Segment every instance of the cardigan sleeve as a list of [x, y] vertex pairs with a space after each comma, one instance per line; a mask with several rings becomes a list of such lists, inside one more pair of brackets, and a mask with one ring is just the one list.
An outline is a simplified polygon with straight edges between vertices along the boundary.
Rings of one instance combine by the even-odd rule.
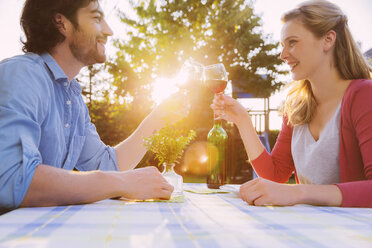
[[353, 84], [354, 91], [353, 89], [350, 94], [346, 95], [345, 104], [345, 123], [356, 140], [355, 145], [357, 147], [350, 147], [349, 142], [345, 144], [345, 152], [349, 153], [354, 150], [354, 155], [353, 159], [346, 158], [343, 165], [341, 164], [343, 170], [345, 171], [342, 176], [342, 183], [336, 185], [341, 189], [343, 198], [342, 207], [372, 207], [372, 123], [372, 104], [371, 100], [372, 94], [372, 80], [359, 80]]
[[257, 174], [257, 175], [266, 179], [281, 183], [286, 183], [294, 171], [294, 164], [291, 152], [291, 144], [292, 132], [293, 128], [287, 124], [287, 118], [284, 116], [283, 121], [282, 128], [279, 134], [275, 145], [272, 151], [271, 155], [265, 150], [255, 159], [251, 161], [251, 163]]

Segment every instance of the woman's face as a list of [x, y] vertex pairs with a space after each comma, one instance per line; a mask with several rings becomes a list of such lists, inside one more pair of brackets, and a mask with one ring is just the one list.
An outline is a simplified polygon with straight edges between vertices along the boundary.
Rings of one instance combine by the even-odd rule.
[[310, 80], [324, 64], [325, 60], [325, 56], [322, 39], [315, 37], [300, 21], [296, 20], [292, 20], [285, 23], [282, 29], [281, 34], [281, 43], [283, 47], [281, 55], [281, 59], [287, 63], [291, 68], [292, 76], [293, 80], [301, 80], [306, 79]]

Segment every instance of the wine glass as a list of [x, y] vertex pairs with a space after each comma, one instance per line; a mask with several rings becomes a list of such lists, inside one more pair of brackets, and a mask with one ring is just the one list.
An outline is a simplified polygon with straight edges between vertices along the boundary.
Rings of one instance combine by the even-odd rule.
[[[203, 76], [204, 84], [213, 92], [217, 95], [222, 94], [227, 85], [228, 77], [227, 78], [227, 73], [223, 64], [222, 63], [218, 63], [218, 64], [209, 65], [204, 68], [204, 72]], [[214, 118], [215, 120], [215, 116], [214, 114]]]
[[202, 81], [203, 77], [204, 65], [192, 59], [187, 59], [182, 66], [179, 76], [179, 82], [178, 87], [181, 89], [188, 91], [194, 89], [199, 86]]

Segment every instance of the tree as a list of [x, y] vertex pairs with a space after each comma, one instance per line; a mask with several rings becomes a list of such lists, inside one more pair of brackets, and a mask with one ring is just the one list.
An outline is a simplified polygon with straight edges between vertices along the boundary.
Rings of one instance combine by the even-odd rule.
[[[171, 77], [177, 72], [184, 60], [191, 57], [205, 64], [223, 62], [229, 74], [229, 78], [233, 84], [238, 86], [257, 96], [267, 97], [283, 85], [275, 79], [278, 75], [284, 73], [278, 70], [278, 66], [282, 63], [279, 58], [278, 43], [271, 43], [268, 36], [264, 35], [260, 28], [260, 18], [253, 13], [252, 2], [241, 0], [196, 0], [186, 1], [178, 0], [170, 1], [140, 0], [131, 3], [138, 16], [138, 20], [131, 19], [122, 11], [121, 20], [130, 27], [128, 34], [129, 42], [117, 40], [115, 44], [119, 50], [117, 61], [125, 60], [129, 65], [132, 71], [136, 73], [142, 84], [150, 83], [157, 76], [164, 76]], [[259, 75], [266, 74], [266, 80]]]
[[[279, 69], [282, 62], [279, 58], [279, 44], [271, 42], [268, 35], [263, 35], [260, 23], [260, 18], [253, 13], [252, 2], [244, 0], [167, 0], [163, 1], [147, 0], [131, 1], [138, 18], [132, 19], [124, 12], [120, 12], [121, 21], [128, 26], [127, 40], [116, 40], [114, 45], [118, 48], [115, 59], [107, 63], [108, 70], [112, 75], [117, 97], [132, 96], [133, 103], [147, 100], [146, 104], [143, 103], [139, 106], [146, 106], [150, 97], [151, 84], [156, 77], [174, 78], [179, 71], [183, 62], [191, 57], [204, 64], [223, 63], [229, 73], [229, 78], [234, 85], [256, 96], [267, 97], [280, 88], [283, 84], [277, 80], [279, 75], [285, 73]], [[214, 95], [200, 84], [192, 85], [190, 95], [192, 106], [192, 116], [183, 124], [188, 128], [196, 129], [197, 134], [197, 140], [204, 139], [213, 122], [212, 112], [209, 106]]]

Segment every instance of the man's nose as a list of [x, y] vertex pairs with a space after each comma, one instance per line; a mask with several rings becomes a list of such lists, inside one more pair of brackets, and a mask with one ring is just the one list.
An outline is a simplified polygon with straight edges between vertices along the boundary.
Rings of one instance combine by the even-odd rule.
[[111, 36], [113, 35], [113, 31], [112, 30], [106, 21], [105, 19], [103, 22], [103, 27], [102, 31], [105, 36]]

